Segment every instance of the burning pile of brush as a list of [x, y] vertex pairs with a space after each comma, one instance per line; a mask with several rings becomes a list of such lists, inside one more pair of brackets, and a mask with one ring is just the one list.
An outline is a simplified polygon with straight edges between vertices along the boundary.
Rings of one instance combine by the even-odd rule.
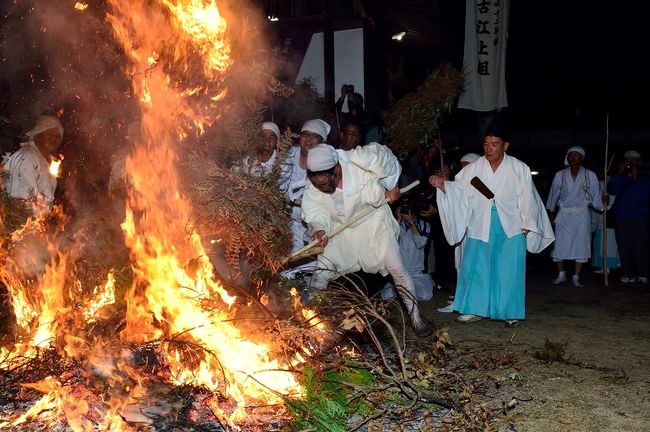
[[[242, 207], [232, 199], [210, 204], [215, 213], [210, 227], [192, 205], [187, 188], [200, 189], [200, 182], [183, 180], [179, 166], [212, 156], [219, 144], [206, 143], [207, 131], [219, 129], [219, 121], [241, 108], [255, 106], [255, 101], [228, 99], [231, 84], [247, 67], [237, 66], [232, 54], [252, 56], [245, 28], [231, 30], [225, 18], [235, 9], [221, 9], [214, 0], [107, 0], [104, 19], [123, 55], [123, 76], [130, 80], [127, 99], [137, 105], [137, 126], [123, 164], [125, 190], [120, 228], [103, 237], [101, 216], [81, 230], [58, 207], [43, 217], [30, 217], [5, 229], [0, 277], [11, 307], [14, 332], [0, 343], [0, 428], [12, 430], [88, 430], [125, 431], [154, 426], [164, 420], [165, 427], [211, 423], [225, 428], [246, 423], [253, 407], [266, 406], [274, 416], [281, 416], [283, 399], [304, 393], [294, 373], [319, 345], [318, 329], [305, 321], [297, 305], [294, 321], [279, 322], [269, 313], [260, 313], [261, 304], [236, 297], [217, 279], [203, 242], [206, 227], [241, 233], [230, 237], [233, 247], [258, 255], [260, 264], [274, 269], [274, 262], [284, 255], [287, 220], [282, 201], [271, 188], [257, 204], [261, 212], [250, 230], [261, 229], [260, 242], [242, 230]], [[232, 188], [252, 200], [261, 195], [265, 185]], [[216, 163], [204, 177], [235, 180]], [[76, 3], [75, 13], [88, 14], [87, 4]], [[257, 118], [247, 110], [242, 108], [240, 121]], [[7, 226], [9, 211], [1, 218]]]

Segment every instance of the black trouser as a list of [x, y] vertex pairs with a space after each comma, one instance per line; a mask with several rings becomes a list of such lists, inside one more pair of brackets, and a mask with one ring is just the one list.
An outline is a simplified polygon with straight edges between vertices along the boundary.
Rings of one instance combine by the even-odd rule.
[[648, 277], [648, 264], [649, 228], [648, 217], [634, 219], [617, 219], [615, 230], [616, 239], [624, 277]]

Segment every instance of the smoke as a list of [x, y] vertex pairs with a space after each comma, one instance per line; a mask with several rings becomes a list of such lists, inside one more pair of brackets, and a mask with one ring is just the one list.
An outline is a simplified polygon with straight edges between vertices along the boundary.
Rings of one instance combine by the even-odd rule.
[[[138, 101], [134, 100], [130, 79], [125, 73], [128, 57], [116, 39], [107, 17], [111, 10], [108, 1], [88, 2], [86, 10], [75, 9], [75, 1], [27, 0], [0, 6], [3, 16], [0, 73], [2, 87], [7, 88], [0, 100], [1, 115], [5, 120], [0, 126], [0, 135], [12, 137], [3, 143], [4, 150], [12, 150], [41, 114], [59, 115], [65, 129], [61, 152], [65, 156], [57, 189], [57, 201], [64, 203], [66, 213], [74, 216], [72, 223], [95, 229], [97, 214], [101, 215], [102, 223], [116, 226], [121, 220], [120, 206], [111, 204], [108, 189], [112, 160], [129, 152], [128, 126], [140, 119]], [[259, 102], [265, 98], [269, 79], [273, 72], [273, 59], [266, 46], [263, 29], [264, 18], [250, 3], [239, 1], [218, 1], [218, 6], [228, 25], [228, 39], [235, 62], [224, 78], [227, 95], [213, 114], [213, 120], [204, 135], [194, 130], [182, 144], [181, 149], [202, 149], [212, 157], [220, 157], [224, 160], [235, 158], [247, 151], [257, 132], [250, 120], [260, 121]], [[161, 50], [174, 49], [173, 41], [161, 41]], [[192, 76], [186, 73], [181, 79], [191, 80]], [[157, 7], [151, 1], [147, 7]]]
[[[54, 114], [60, 117], [65, 128], [62, 150], [64, 158], [57, 189], [57, 202], [63, 203], [65, 213], [72, 217], [65, 228], [84, 244], [79, 257], [105, 255], [104, 262], [110, 264], [117, 251], [125, 250], [120, 224], [124, 219], [125, 192], [119, 188], [121, 177], [115, 168], [124, 167], [124, 158], [139, 141], [132, 129], [141, 119], [139, 102], [127, 73], [132, 59], [116, 38], [109, 16], [114, 13], [109, 0], [90, 2], [85, 10], [75, 9], [75, 1], [28, 0], [2, 6], [3, 17], [0, 75], [9, 91], [0, 107], [5, 120], [0, 127], [16, 141], [33, 123], [39, 114]], [[225, 167], [255, 147], [261, 120], [274, 120], [283, 128], [289, 125], [295, 132], [307, 119], [319, 117], [324, 110], [321, 99], [307, 87], [300, 88], [289, 98], [276, 95], [270, 89], [270, 83], [280, 67], [287, 68], [288, 54], [270, 48], [267, 21], [260, 11], [248, 1], [218, 0], [218, 8], [227, 23], [227, 38], [233, 63], [220, 81], [220, 86], [228, 91], [217, 104], [207, 105], [210, 121], [205, 131], [194, 130], [180, 117], [175, 120], [188, 130], [186, 138], [175, 144], [182, 163], [184, 154], [197, 152]], [[171, 35], [160, 37], [161, 66], [178, 86], [193, 87], [205, 79], [197, 64], [191, 64], [191, 71], [174, 64], [174, 54], [179, 41]], [[162, 20], [168, 17], [157, 1], [141, 2]], [[59, 248], [69, 247], [71, 239], [60, 237]], [[187, 193], [187, 184], [180, 186]]]

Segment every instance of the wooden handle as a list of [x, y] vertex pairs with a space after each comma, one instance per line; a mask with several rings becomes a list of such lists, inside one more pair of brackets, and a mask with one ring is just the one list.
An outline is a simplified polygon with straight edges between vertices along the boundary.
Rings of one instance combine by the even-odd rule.
[[494, 197], [494, 193], [477, 177], [473, 177], [471, 181], [469, 183], [488, 199], [493, 199]]

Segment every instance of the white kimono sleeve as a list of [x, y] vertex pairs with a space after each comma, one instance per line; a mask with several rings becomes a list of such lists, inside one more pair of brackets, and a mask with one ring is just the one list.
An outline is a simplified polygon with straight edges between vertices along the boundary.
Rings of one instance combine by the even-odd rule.
[[9, 174], [9, 180], [7, 190], [8, 194], [15, 198], [30, 199], [37, 196], [40, 193], [47, 194], [46, 200], [48, 205], [53, 201], [53, 191], [41, 191], [39, 187], [39, 179], [40, 173], [38, 168], [38, 164], [32, 155], [27, 151], [17, 151], [7, 164], [7, 170]]
[[602, 186], [596, 175], [593, 171], [587, 171], [586, 176], [587, 174], [588, 190], [596, 192], [591, 192], [591, 199], [590, 204], [595, 210], [600, 212], [604, 211], [605, 205], [602, 200], [603, 193]]
[[532, 253], [539, 253], [554, 241], [555, 237], [553, 231], [549, 218], [543, 203], [532, 181], [532, 177], [528, 174], [527, 178], [521, 180], [529, 186], [525, 186], [520, 198], [519, 206], [521, 210], [522, 218], [522, 229], [530, 230], [526, 237], [527, 245], [527, 250]]
[[398, 160], [389, 148], [384, 145], [376, 143], [372, 143], [362, 147], [357, 147], [350, 155], [350, 163], [364, 170], [370, 172], [380, 179], [380, 184], [387, 190], [393, 189], [397, 185], [401, 171], [401, 166]]
[[561, 178], [563, 171], [562, 170], [555, 174], [549, 194], [547, 199], [546, 208], [551, 211], [555, 210], [558, 204], [560, 198], [561, 182]]
[[438, 189], [436, 199], [442, 226], [446, 238], [450, 245], [458, 244], [462, 240], [465, 235], [469, 221], [471, 210], [468, 197], [462, 186], [456, 182], [450, 181], [445, 181], [445, 193]]
[[327, 233], [331, 231], [331, 218], [327, 210], [318, 195], [323, 193], [319, 191], [308, 181], [305, 191], [301, 207], [302, 209], [302, 218], [307, 225], [307, 234], [313, 237], [314, 233], [320, 230], [324, 231]]

